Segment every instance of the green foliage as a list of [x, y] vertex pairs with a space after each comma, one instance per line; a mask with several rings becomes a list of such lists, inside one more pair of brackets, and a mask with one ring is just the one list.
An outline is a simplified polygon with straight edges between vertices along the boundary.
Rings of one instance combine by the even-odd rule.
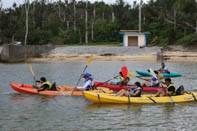
[[[84, 45], [85, 39], [85, 17], [86, 1], [80, 1], [76, 2], [76, 12], [75, 16], [73, 11], [74, 3], [72, 2], [61, 1], [47, 2], [43, 0], [32, 1], [30, 5], [29, 18], [29, 30], [27, 44], [65, 44], [67, 45], [80, 44]], [[152, 45], [159, 45], [163, 46], [171, 44], [185, 44], [189, 45], [195, 43], [197, 38], [195, 33], [197, 16], [197, 5], [194, 0], [150, 0], [147, 4], [143, 3], [142, 6], [142, 32], [150, 32], [151, 34], [147, 36], [148, 43]], [[113, 5], [109, 5], [101, 1], [93, 3], [89, 1], [88, 4], [88, 41], [99, 44], [102, 43], [121, 42], [123, 37], [119, 34], [120, 30], [134, 30], [138, 29], [138, 18], [139, 4], [135, 1], [131, 6], [123, 0], [118, 0]], [[25, 31], [25, 8], [24, 4], [17, 7], [15, 3], [12, 8], [4, 9], [0, 11], [0, 43], [8, 43], [14, 41], [24, 41]], [[74, 20], [76, 17], [76, 30], [74, 30]], [[112, 21], [112, 11], [115, 16], [115, 21]], [[93, 26], [94, 38], [92, 40], [92, 24]], [[96, 16], [92, 15], [95, 7]]]
[[186, 45], [187, 46], [195, 44], [197, 44], [197, 34], [195, 33], [194, 33], [187, 35], [187, 36], [180, 39], [175, 43], [177, 44]]

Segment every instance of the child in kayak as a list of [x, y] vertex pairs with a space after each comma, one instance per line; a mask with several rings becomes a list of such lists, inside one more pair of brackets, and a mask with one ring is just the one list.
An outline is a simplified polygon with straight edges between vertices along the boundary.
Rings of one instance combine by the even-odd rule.
[[116, 95], [117, 96], [127, 96], [136, 97], [140, 97], [142, 92], [142, 88], [140, 82], [135, 82], [134, 85], [134, 87], [129, 87], [129, 89], [127, 90], [123, 89], [119, 91]]
[[83, 86], [80, 86], [76, 87], [76, 90], [88, 90], [92, 89], [92, 85], [93, 77], [90, 73], [85, 73], [84, 72], [83, 77], [85, 80], [85, 82]]
[[46, 78], [45, 77], [41, 77], [40, 80], [35, 81], [41, 83], [41, 86], [39, 88], [34, 86], [34, 88], [37, 88], [39, 93], [39, 91], [49, 90], [52, 90], [52, 86], [50, 82], [46, 80]]
[[115, 84], [120, 85], [124, 80], [124, 78], [122, 72], [119, 72], [119, 74], [113, 78], [116, 78], [113, 80], [111, 80], [111, 84]]

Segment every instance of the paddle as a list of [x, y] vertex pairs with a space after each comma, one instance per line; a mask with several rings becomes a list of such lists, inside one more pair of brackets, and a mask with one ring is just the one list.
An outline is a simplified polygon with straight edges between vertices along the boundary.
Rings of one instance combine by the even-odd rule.
[[88, 66], [91, 62], [93, 58], [93, 56], [92, 54], [89, 58], [88, 62], [80, 76], [80, 78], [78, 80], [76, 85], [73, 89], [71, 93], [72, 96], [74, 92], [74, 91], [78, 85], [82, 77], [82, 76], [87, 68]]
[[128, 72], [126, 65], [125, 67], [124, 65], [121, 69], [122, 74], [124, 78], [127, 78]]
[[34, 73], [32, 67], [32, 65], [30, 65], [30, 70], [32, 74], [36, 87], [37, 85]]
[[168, 94], [168, 95], [171, 100], [174, 105], [175, 103], [171, 96]]
[[136, 77], [142, 80], [144, 80], [149, 82], [151, 81], [141, 78], [141, 76], [136, 76], [134, 73], [128, 72], [128, 75], [132, 77]]

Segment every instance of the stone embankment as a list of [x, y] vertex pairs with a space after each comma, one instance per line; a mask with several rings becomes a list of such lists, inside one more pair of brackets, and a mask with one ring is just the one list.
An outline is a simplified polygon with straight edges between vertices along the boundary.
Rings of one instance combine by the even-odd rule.
[[89, 54], [94, 54], [94, 60], [105, 61], [156, 61], [157, 59], [157, 52], [161, 50], [160, 49], [159, 47], [150, 47], [140, 48], [135, 46], [129, 47], [123, 47], [105, 46], [65, 46], [61, 47], [57, 47], [50, 52], [49, 55], [43, 55], [43, 58], [35, 59], [35, 58], [27, 60], [30, 61], [67, 61], [86, 60], [91, 55]]
[[1, 49], [0, 47], [0, 52], [2, 49], [1, 55], [1, 59], [3, 54], [5, 58], [10, 60], [8, 62], [18, 61], [17, 60], [29, 62], [40, 62], [61, 61], [79, 61], [87, 60], [90, 55], [93, 54], [94, 56], [94, 60], [103, 61], [160, 61], [158, 62], [167, 61], [174, 61], [183, 62], [188, 61], [192, 62], [196, 61], [197, 63], [197, 52], [193, 50], [191, 51], [183, 47], [179, 46], [172, 46], [171, 45], [170, 50], [161, 50], [161, 48], [156, 46], [152, 47], [148, 47], [140, 48], [135, 46], [125, 47], [103, 46], [64, 46], [58, 47], [37, 46], [33, 47], [29, 47], [28, 50], [29, 54], [25, 60], [24, 57], [24, 48], [22, 47], [17, 47], [13, 49], [13, 47], [8, 48], [8, 47]]

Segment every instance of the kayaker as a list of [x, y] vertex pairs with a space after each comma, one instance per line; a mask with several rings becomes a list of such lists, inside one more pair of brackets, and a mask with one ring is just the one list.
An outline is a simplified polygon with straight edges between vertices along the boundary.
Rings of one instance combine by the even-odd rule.
[[80, 86], [76, 87], [76, 90], [88, 90], [92, 89], [92, 85], [93, 77], [90, 73], [85, 73], [84, 72], [83, 77], [85, 80], [85, 82], [83, 86]]
[[129, 89], [127, 90], [123, 89], [119, 91], [116, 95], [117, 96], [127, 96], [136, 97], [140, 97], [142, 92], [142, 88], [140, 82], [135, 82], [134, 85], [134, 87], [129, 87]]
[[166, 78], [165, 81], [166, 82], [162, 82], [166, 85], [166, 90], [160, 90], [156, 93], [156, 97], [161, 96], [166, 96], [170, 95], [171, 96], [176, 95], [176, 88], [174, 84], [175, 83], [172, 83], [170, 78]]
[[40, 82], [41, 84], [42, 85], [38, 88], [38, 92], [41, 91], [48, 90], [52, 90], [52, 86], [50, 82], [46, 80], [46, 78], [45, 77], [41, 77], [39, 81], [37, 81], [35, 82]]
[[127, 86], [130, 80], [130, 78], [128, 77], [124, 79], [121, 83], [121, 85], [126, 85]]
[[111, 80], [111, 84], [114, 84], [121, 85], [121, 84], [125, 79], [123, 76], [122, 72], [119, 72], [119, 74], [113, 78], [116, 78], [113, 80]]
[[167, 72], [165, 73], [170, 73], [168, 70], [167, 65], [166, 67], [165, 63], [161, 63], [161, 67], [158, 71], [162, 73]]
[[153, 72], [157, 75], [155, 76], [154, 76], [151, 78], [142, 78], [142, 79], [150, 82], [149, 84], [148, 82], [142, 83], [142, 87], [159, 87], [160, 85], [160, 79], [164, 78], [160, 75], [160, 72], [156, 71]]

